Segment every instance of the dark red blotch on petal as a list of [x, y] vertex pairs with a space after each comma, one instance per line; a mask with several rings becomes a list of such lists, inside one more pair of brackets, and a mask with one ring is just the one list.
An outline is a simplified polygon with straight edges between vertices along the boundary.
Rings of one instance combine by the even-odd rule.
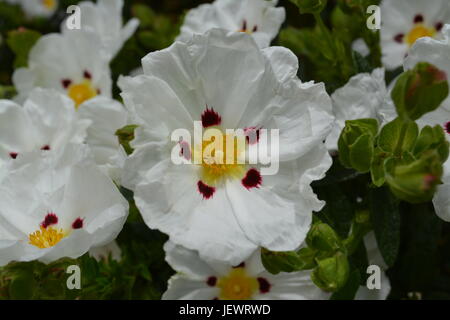
[[435, 28], [437, 31], [441, 31], [444, 25], [442, 22], [438, 22], [437, 24], [436, 22]]
[[396, 41], [398, 43], [403, 43], [404, 35], [405, 34], [398, 34], [394, 37], [394, 41]]
[[260, 292], [264, 294], [264, 293], [268, 293], [270, 291], [271, 285], [266, 278], [258, 277], [257, 280], [259, 284], [259, 288]]
[[85, 79], [90, 79], [88, 80], [92, 79], [92, 76], [90, 72], [86, 70], [85, 70], [83, 74], [83, 75]]
[[235, 268], [244, 268], [245, 266], [245, 262], [240, 263], [239, 265], [232, 267]]
[[258, 188], [261, 185], [262, 181], [262, 177], [259, 171], [253, 168], [249, 170], [248, 171], [246, 175], [242, 180], [242, 184], [248, 189], [254, 188], [254, 187]]
[[43, 228], [47, 228], [49, 226], [54, 225], [58, 223], [58, 217], [53, 213], [48, 213], [44, 219], [44, 220], [41, 224], [41, 225]]
[[41, 150], [46, 151], [52, 150], [51, 149], [49, 145], [46, 145], [42, 147]]
[[72, 223], [72, 228], [75, 229], [79, 229], [83, 228], [84, 221], [82, 220], [84, 219], [78, 218]]
[[213, 108], [209, 109], [208, 106], [205, 111], [203, 113], [201, 117], [202, 122], [202, 126], [205, 128], [213, 126], [220, 125], [221, 121], [221, 116], [216, 112], [215, 112]]
[[206, 282], [208, 286], [214, 287], [215, 286], [217, 282], [217, 278], [214, 276], [210, 276], [207, 280]]
[[10, 152], [9, 154], [12, 159], [16, 159], [18, 155], [18, 153], [14, 152]]
[[61, 82], [63, 87], [65, 88], [63, 89], [67, 89], [71, 84], [73, 82], [69, 79], [63, 79]]
[[245, 128], [244, 131], [246, 138], [247, 143], [251, 144], [255, 144], [259, 142], [260, 136], [260, 129], [259, 129], [255, 127], [248, 127], [250, 128]]
[[414, 23], [422, 23], [424, 20], [424, 18], [422, 14], [417, 14], [414, 18]]
[[257, 32], [258, 31], [258, 27], [259, 26], [255, 25], [252, 31], [253, 32]]
[[450, 133], [450, 121], [448, 122], [444, 125], [445, 130], [449, 135]]
[[213, 195], [215, 191], [215, 188], [207, 185], [201, 181], [198, 181], [198, 191], [202, 194], [204, 199], [210, 199]]

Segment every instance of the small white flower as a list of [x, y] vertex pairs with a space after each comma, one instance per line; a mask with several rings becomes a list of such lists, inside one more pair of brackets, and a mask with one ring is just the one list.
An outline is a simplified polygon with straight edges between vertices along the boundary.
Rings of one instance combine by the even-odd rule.
[[111, 97], [112, 82], [108, 65], [109, 61], [107, 56], [103, 52], [100, 39], [93, 33], [72, 30], [64, 34], [49, 34], [40, 38], [29, 53], [28, 68], [21, 68], [16, 70], [13, 75], [13, 81], [19, 93], [17, 101], [23, 101], [34, 87], [50, 88], [55, 89], [67, 95], [74, 101], [77, 108], [81, 106], [84, 102], [99, 95]]
[[360, 286], [355, 298], [357, 300], [385, 300], [389, 294], [391, 289], [390, 281], [388, 277], [385, 272], [388, 268], [378, 248], [374, 232], [371, 232], [364, 237], [364, 242], [367, 252], [368, 261], [368, 265], [375, 265], [379, 267], [382, 271], [380, 285], [380, 289], [368, 289], [367, 286]]
[[42, 89], [37, 88], [31, 92], [23, 107], [12, 101], [6, 100], [0, 100], [0, 163], [18, 158], [24, 153], [42, 150], [42, 152], [52, 152], [63, 148], [67, 143], [83, 143], [86, 136], [86, 128], [92, 123], [88, 120], [80, 120], [77, 115], [72, 100], [54, 90]]
[[[123, 0], [97, 0], [96, 4], [91, 2], [83, 1], [78, 4], [81, 10], [81, 29], [84, 31], [92, 32], [98, 35], [102, 43], [103, 48], [111, 59], [119, 52], [123, 45], [132, 35], [136, 30], [139, 24], [139, 20], [135, 18], [131, 19], [124, 27], [123, 25], [122, 16]], [[63, 33], [72, 32], [67, 27], [66, 21], [64, 21], [61, 26]]]
[[118, 262], [122, 259], [122, 252], [116, 241], [115, 240], [105, 245], [90, 249], [89, 251], [89, 255], [97, 260], [97, 261], [106, 260], [111, 256], [111, 259]]
[[333, 110], [336, 119], [332, 130], [326, 141], [327, 147], [330, 151], [335, 151], [338, 149], [337, 144], [340, 134], [345, 125], [345, 120], [354, 120], [364, 118], [374, 118], [383, 123], [385, 117], [383, 112], [387, 105], [390, 98], [387, 91], [384, 76], [384, 69], [375, 69], [371, 74], [367, 73], [359, 74], [351, 78], [345, 86], [335, 91], [332, 95]]
[[[450, 24], [444, 26], [443, 31], [443, 39], [439, 40], [428, 38], [419, 39], [411, 49], [409, 55], [404, 64], [405, 69], [412, 69], [418, 62], [428, 62], [434, 65], [441, 70], [443, 70], [450, 78]], [[445, 221], [450, 221], [450, 159], [448, 159], [444, 165], [444, 171], [443, 184], [439, 186], [437, 192], [434, 197], [433, 202], [437, 215]], [[434, 111], [423, 116], [418, 122], [421, 127], [428, 125], [432, 126], [439, 125], [443, 127], [448, 141], [450, 142], [450, 97], [447, 98], [440, 107]]]
[[261, 253], [258, 248], [246, 261], [234, 266], [226, 263], [210, 260], [203, 260], [196, 251], [188, 250], [169, 241], [164, 246], [167, 261], [175, 271], [179, 272], [170, 279], [168, 289], [164, 294], [162, 298], [166, 300], [217, 300], [321, 300], [328, 299], [330, 294], [323, 291], [314, 285], [310, 278], [310, 271], [287, 273], [281, 273], [273, 275], [266, 271], [261, 261]]
[[450, 23], [450, 2], [447, 0], [433, 0], [432, 6], [428, 0], [383, 0], [381, 3], [381, 15], [382, 19], [381, 36], [381, 43], [383, 55], [383, 62], [387, 69], [393, 69], [401, 66], [405, 57], [408, 53], [409, 48], [421, 37], [434, 37], [439, 38], [441, 35], [441, 30], [445, 23]]
[[[158, 229], [168, 234], [173, 242], [194, 250], [200, 250], [200, 256], [219, 259], [234, 265], [244, 260], [259, 246], [275, 251], [287, 251], [296, 249], [304, 239], [311, 223], [312, 211], [319, 211], [323, 206], [309, 186], [312, 181], [321, 179], [332, 163], [323, 142], [332, 126], [331, 103], [323, 84], [301, 84], [297, 77], [298, 62], [294, 54], [285, 48], [275, 47], [260, 50], [249, 35], [216, 29], [195, 37], [188, 44], [177, 42], [167, 49], [149, 54], [143, 60], [144, 75], [119, 80], [126, 107], [130, 110], [132, 121], [138, 125], [132, 145], [136, 150], [126, 161], [122, 182], [124, 186], [134, 191], [136, 203], [149, 227]], [[206, 140], [194, 145], [189, 142], [177, 143], [170, 140], [172, 131], [182, 128], [193, 132], [194, 121], [200, 121], [205, 131], [212, 126], [223, 132], [227, 129], [242, 129], [257, 131], [261, 129], [280, 129], [279, 172], [272, 176], [261, 176], [260, 165], [220, 165], [201, 159], [198, 165], [175, 165], [171, 159], [172, 148], [185, 156], [193, 152], [200, 157], [197, 151], [211, 143]], [[257, 143], [247, 143], [235, 152], [235, 156], [262, 145]]]
[[277, 35], [281, 26], [285, 19], [285, 12], [284, 8], [276, 7], [278, 0], [243, 0], [239, 1], [233, 0], [217, 0], [211, 4], [203, 4], [196, 8], [189, 11], [181, 28], [181, 33], [177, 39], [181, 41], [187, 41], [191, 38], [193, 34], [202, 34], [211, 29], [216, 28], [237, 32], [245, 32], [251, 34], [261, 48], [269, 47], [270, 43]]
[[47, 263], [63, 257], [77, 258], [87, 252], [90, 248], [104, 245], [112, 241], [121, 230], [128, 212], [128, 204], [111, 180], [103, 174], [89, 156], [90, 150], [86, 145], [69, 144], [62, 152], [49, 153], [45, 156], [30, 153], [12, 163], [8, 173], [3, 179], [0, 188], [0, 266], [13, 261], [28, 261], [37, 260]]
[[21, 4], [23, 10], [28, 17], [49, 17], [53, 15], [58, 7], [59, 3], [59, 0], [18, 0], [17, 2]]
[[116, 131], [127, 125], [127, 121], [128, 115], [126, 110], [121, 103], [109, 98], [99, 96], [85, 102], [78, 111], [80, 118], [84, 119], [92, 123], [87, 130], [87, 135], [86, 142], [90, 147], [96, 162], [100, 167], [104, 173], [111, 177], [115, 182], [120, 184], [121, 172], [127, 156], [116, 135]]

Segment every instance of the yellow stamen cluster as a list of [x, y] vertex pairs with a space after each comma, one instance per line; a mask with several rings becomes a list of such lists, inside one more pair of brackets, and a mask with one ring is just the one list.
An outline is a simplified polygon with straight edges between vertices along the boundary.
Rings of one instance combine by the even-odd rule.
[[49, 10], [53, 10], [56, 6], [56, 0], [42, 0], [42, 3], [45, 8]]
[[411, 46], [415, 43], [417, 39], [424, 37], [434, 37], [436, 34], [436, 29], [432, 27], [433, 28], [429, 28], [423, 24], [416, 24], [407, 35], [406, 38], [406, 42], [407, 42], [409, 46]]
[[53, 247], [64, 238], [65, 234], [62, 229], [57, 229], [50, 227], [45, 228], [41, 226], [40, 229], [29, 235], [29, 243], [41, 249]]
[[218, 279], [217, 286], [220, 290], [219, 298], [222, 300], [247, 300], [251, 299], [259, 287], [257, 279], [253, 277], [248, 276], [245, 268], [235, 268], [226, 276]]
[[92, 86], [91, 81], [86, 79], [83, 82], [75, 84], [70, 85], [67, 92], [68, 92], [68, 96], [74, 101], [77, 108], [84, 102], [97, 96], [97, 90]]

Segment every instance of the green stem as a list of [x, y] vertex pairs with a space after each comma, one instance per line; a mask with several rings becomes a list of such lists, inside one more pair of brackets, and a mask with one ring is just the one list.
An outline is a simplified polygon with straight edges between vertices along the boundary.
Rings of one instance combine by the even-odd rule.
[[317, 24], [324, 35], [327, 41], [330, 48], [333, 52], [336, 52], [336, 50], [332, 36], [329, 29], [326, 26], [322, 18], [320, 13], [315, 13], [313, 14]]
[[403, 141], [404, 141], [406, 134], [408, 126], [408, 123], [403, 123], [401, 129], [399, 140], [398, 139], [397, 145], [394, 151], [394, 154], [399, 157], [401, 156], [402, 152]]

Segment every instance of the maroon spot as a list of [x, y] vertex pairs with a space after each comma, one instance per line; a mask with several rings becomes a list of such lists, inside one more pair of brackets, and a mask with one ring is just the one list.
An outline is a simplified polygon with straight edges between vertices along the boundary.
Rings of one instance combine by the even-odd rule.
[[51, 149], [49, 145], [46, 145], [42, 147], [41, 150], [46, 151], [52, 150]]
[[47, 228], [49, 226], [54, 225], [58, 223], [58, 217], [53, 213], [48, 213], [45, 217], [43, 223], [42, 221], [41, 225], [43, 228]]
[[217, 297], [215, 297], [211, 300], [219, 300], [219, 298]]
[[239, 265], [232, 267], [235, 268], [244, 268], [245, 266], [245, 262], [240, 263]]
[[179, 142], [180, 146], [180, 156], [184, 157], [187, 160], [191, 160], [191, 153], [189, 143], [185, 141], [181, 141]]
[[438, 22], [437, 24], [436, 22], [435, 28], [438, 32], [441, 31], [444, 25], [442, 22]]
[[97, 89], [97, 94], [100, 95], [101, 95], [101, 90], [99, 89]]
[[90, 79], [88, 80], [92, 79], [92, 76], [90, 72], [85, 70], [83, 74], [83, 75], [85, 79]]
[[243, 20], [242, 28], [242, 32], [243, 30], [245, 32], [247, 29], [247, 21], [245, 20]]
[[201, 181], [198, 181], [198, 189], [201, 194], [202, 194], [204, 199], [210, 199], [213, 195], [215, 191], [215, 188], [207, 185]]
[[14, 152], [10, 152], [9, 154], [12, 159], [16, 159], [18, 155], [18, 153]]
[[414, 18], [414, 23], [422, 23], [424, 20], [424, 18], [422, 14], [417, 14]]
[[254, 187], [258, 188], [261, 185], [262, 181], [262, 177], [258, 170], [257, 170], [253, 168], [249, 170], [248, 171], [246, 175], [242, 180], [242, 184], [248, 189], [254, 188]]
[[221, 122], [221, 116], [216, 112], [215, 112], [213, 108], [209, 109], [208, 106], [201, 116], [202, 122], [203, 127], [206, 128], [212, 126], [219, 125]]
[[258, 129], [255, 127], [244, 128], [244, 133], [246, 137], [247, 143], [252, 144], [257, 144], [260, 138], [260, 129]]
[[259, 31], [258, 30], [258, 27], [259, 26], [255, 25], [252, 31], [255, 32]]
[[83, 228], [84, 221], [82, 220], [84, 219], [78, 218], [72, 223], [72, 228], [75, 229], [79, 229]]
[[259, 289], [262, 294], [268, 293], [270, 291], [271, 285], [265, 278], [259, 277], [258, 276], [257, 280], [259, 284]]
[[69, 79], [63, 79], [61, 82], [63, 87], [65, 88], [63, 89], [67, 89], [71, 84], [73, 82]]
[[444, 125], [445, 130], [449, 135], [450, 133], [450, 121], [448, 122]]
[[217, 282], [217, 278], [214, 276], [210, 276], [207, 280], [206, 282], [208, 286], [214, 287], [215, 286]]
[[398, 43], [403, 43], [404, 35], [405, 34], [398, 34], [394, 37], [394, 41], [396, 41]]

